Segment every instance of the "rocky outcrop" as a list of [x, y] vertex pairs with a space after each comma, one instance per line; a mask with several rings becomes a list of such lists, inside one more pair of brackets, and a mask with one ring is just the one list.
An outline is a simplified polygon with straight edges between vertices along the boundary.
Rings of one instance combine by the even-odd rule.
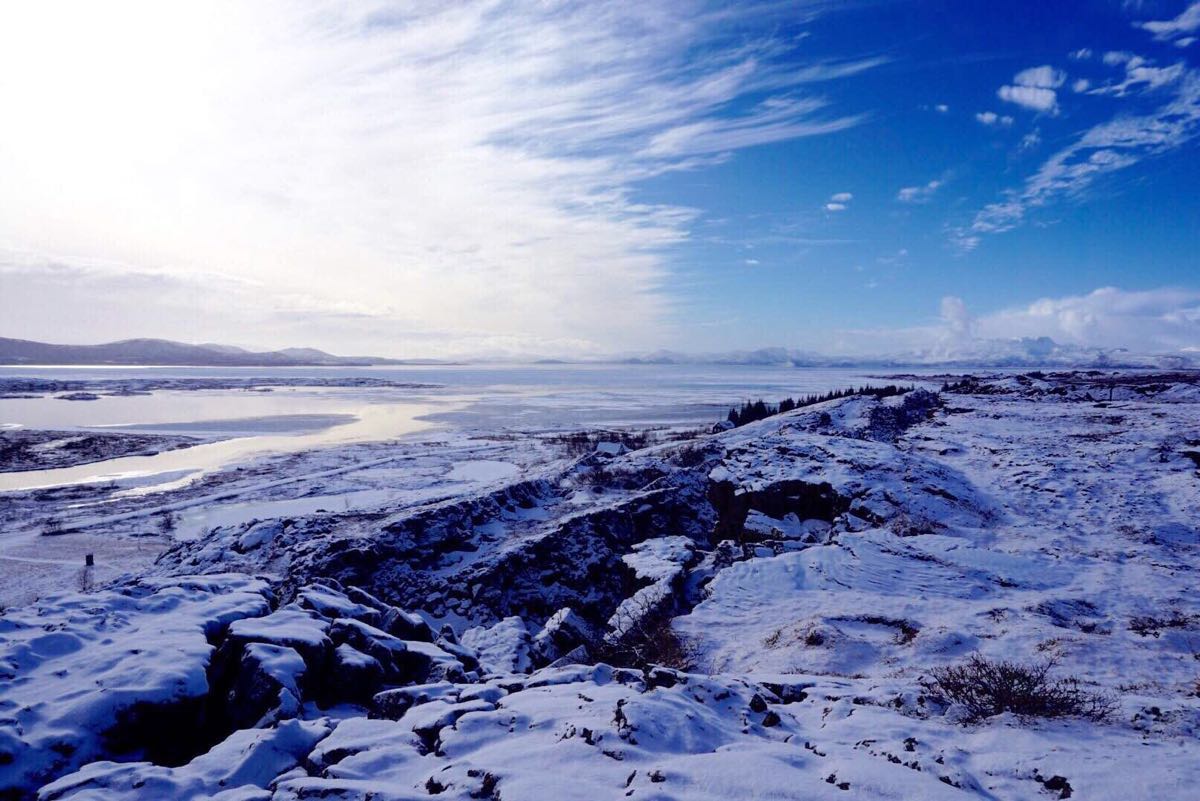
[[[479, 664], [471, 651], [444, 634], [436, 645], [429, 627], [413, 615], [380, 602], [368, 594], [327, 581], [298, 589], [292, 602], [271, 610], [272, 595], [264, 581], [238, 575], [140, 580], [106, 592], [57, 598], [4, 617], [0, 630], [0, 712], [22, 710], [19, 716], [0, 716], [0, 798], [32, 798], [33, 789], [97, 757], [150, 757], [152, 774], [185, 763], [239, 729], [264, 730], [301, 716], [305, 704], [369, 703], [385, 687], [436, 681], [470, 682], [478, 677]], [[93, 769], [88, 775], [135, 789], [138, 785], [125, 768]], [[50, 798], [75, 786], [57, 785]]]

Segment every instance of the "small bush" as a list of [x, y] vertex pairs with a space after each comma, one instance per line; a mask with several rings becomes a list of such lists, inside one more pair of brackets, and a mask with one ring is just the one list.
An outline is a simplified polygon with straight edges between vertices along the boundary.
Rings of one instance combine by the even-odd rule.
[[95, 590], [94, 568], [85, 565], [76, 575], [76, 587], [79, 592], [90, 593]]
[[874, 615], [862, 615], [856, 619], [862, 622], [873, 625], [890, 627], [897, 631], [895, 642], [899, 644], [907, 644], [913, 641], [921, 630], [917, 625], [907, 620]]
[[975, 653], [964, 663], [932, 670], [933, 681], [925, 687], [935, 699], [959, 704], [966, 709], [968, 721], [976, 721], [1007, 712], [1023, 716], [1052, 718], [1077, 716], [1097, 721], [1107, 718], [1116, 709], [1116, 702], [1111, 697], [1082, 689], [1075, 678], [1052, 678], [1050, 674], [1056, 663], [1052, 660], [1029, 664], [987, 659]]
[[577, 458], [594, 452], [601, 442], [616, 442], [622, 444], [628, 450], [638, 450], [655, 445], [672, 442], [682, 442], [697, 438], [704, 432], [697, 429], [676, 429], [659, 427], [640, 430], [602, 429], [573, 431], [551, 434], [544, 437], [545, 442], [563, 447], [568, 457]]
[[1143, 637], [1152, 636], [1156, 638], [1160, 637], [1162, 629], [1181, 628], [1190, 628], [1193, 619], [1175, 610], [1169, 617], [1159, 618], [1151, 616], [1136, 616], [1130, 619], [1129, 626], [1130, 630]]
[[177, 518], [169, 511], [164, 511], [156, 515], [157, 519], [157, 528], [160, 533], [164, 535], [170, 535], [177, 528]]
[[623, 635], [616, 641], [605, 639], [588, 649], [597, 656], [598, 660], [615, 666], [642, 669], [659, 666], [686, 671], [695, 669], [697, 654], [695, 647], [675, 631], [672, 625], [672, 616], [667, 609], [650, 609], [648, 604], [639, 604], [635, 609], [619, 614]]

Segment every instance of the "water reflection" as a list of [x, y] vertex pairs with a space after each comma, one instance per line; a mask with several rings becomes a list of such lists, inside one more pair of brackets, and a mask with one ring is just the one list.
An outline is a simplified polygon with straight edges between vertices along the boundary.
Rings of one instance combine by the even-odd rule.
[[[72, 467], [31, 471], [0, 473], [0, 491], [26, 490], [75, 484], [109, 481], [127, 481], [138, 486], [131, 491], [139, 493], [169, 489], [182, 486], [222, 467], [268, 453], [291, 452], [338, 444], [391, 439], [432, 427], [432, 422], [420, 419], [441, 407], [422, 403], [393, 402], [366, 405], [357, 409], [352, 422], [331, 418], [338, 423], [308, 433], [268, 434], [230, 438], [152, 455], [124, 457]], [[163, 482], [138, 480], [155, 476], [163, 478]]]

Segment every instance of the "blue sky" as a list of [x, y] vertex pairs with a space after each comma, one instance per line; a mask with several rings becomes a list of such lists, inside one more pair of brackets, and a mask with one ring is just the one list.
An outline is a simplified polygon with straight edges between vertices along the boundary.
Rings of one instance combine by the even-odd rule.
[[[747, 150], [710, 171], [666, 175], [645, 189], [654, 200], [688, 197], [707, 211], [694, 241], [680, 251], [679, 263], [691, 280], [688, 298], [698, 317], [725, 320], [764, 343], [804, 340], [804, 329], [814, 325], [836, 328], [902, 327], [937, 318], [939, 297], [955, 295], [980, 314], [1027, 304], [1036, 298], [1084, 295], [1108, 285], [1130, 291], [1200, 286], [1200, 160], [1190, 134], [1176, 146], [1128, 148], [1134, 163], [1052, 193], [1004, 232], [973, 231], [978, 212], [1020, 190], [1052, 158], [1098, 127], [1116, 119], [1153, 115], [1177, 98], [1182, 77], [1195, 68], [1200, 45], [1179, 46], [1181, 37], [1160, 41], [1134, 23], [1184, 12], [1184, 4], [898, 3], [860, 5], [810, 21], [796, 55], [888, 59], [887, 63], [820, 88], [842, 113], [862, 114], [864, 122], [834, 135], [801, 138]], [[1004, 100], [997, 94], [1024, 70], [1046, 66], [1053, 70], [1054, 106], [1039, 108]], [[1132, 69], [1171, 70], [1182, 64], [1181, 77], [1152, 88], [1147, 80], [1116, 90], [1130, 76], [1130, 57], [1146, 60]], [[834, 212], [825, 207], [842, 192], [853, 196]]]
[[1177, 353], [1200, 349], [1200, 158], [1200, 2], [1177, 0], [984, 3], [964, 2], [613, 3], [429, 2], [160, 3], [131, 1], [99, 5], [80, 2], [10, 3], [0, 9], [0, 100], [10, 113], [0, 133], [0, 311], [6, 335], [77, 343], [143, 335], [271, 348], [298, 344], [395, 356], [527, 355], [588, 356], [656, 350], [717, 351], [777, 346], [848, 355], [981, 353], [998, 341], [1046, 335], [1066, 345]]

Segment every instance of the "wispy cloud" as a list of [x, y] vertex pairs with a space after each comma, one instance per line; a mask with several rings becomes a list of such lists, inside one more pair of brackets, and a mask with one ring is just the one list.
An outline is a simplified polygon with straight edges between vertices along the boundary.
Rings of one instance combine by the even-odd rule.
[[839, 192], [832, 195], [827, 203], [824, 204], [824, 209], [829, 212], [838, 212], [845, 211], [853, 198], [853, 194], [849, 192]]
[[[969, 226], [951, 228], [951, 244], [962, 253], [972, 250], [981, 243], [981, 235], [1011, 230], [1023, 221], [1030, 209], [1045, 206], [1064, 197], [1078, 197], [1102, 176], [1123, 170], [1145, 159], [1179, 148], [1200, 134], [1200, 71], [1187, 69], [1182, 63], [1160, 68], [1148, 60], [1127, 51], [1107, 51], [1101, 61], [1110, 66], [1121, 66], [1125, 71], [1125, 80], [1090, 89], [1088, 83], [1076, 81], [1075, 91], [1120, 96], [1138, 95], [1154, 99], [1169, 90], [1166, 101], [1144, 114], [1123, 113], [1082, 133], [1076, 140], [1052, 155], [1020, 188], [1008, 191], [1003, 199], [978, 210]], [[1065, 82], [1067, 75], [1046, 65], [1018, 73], [1013, 83], [1051, 91]]]
[[[254, 283], [256, 293], [204, 292], [187, 322], [165, 303], [155, 333], [208, 338], [219, 334], [198, 322], [219, 308], [244, 321], [232, 336], [243, 340], [304, 302], [350, 313], [373, 324], [323, 341], [333, 348], [349, 342], [403, 354], [419, 332], [451, 332], [435, 347], [621, 347], [660, 336], [672, 323], [665, 249], [687, 238], [697, 210], [638, 202], [636, 182], [656, 174], [711, 165], [740, 148], [843, 130], [864, 119], [821, 96], [822, 85], [878, 66], [880, 59], [797, 62], [797, 41], [773, 37], [773, 3], [732, 12], [715, 2], [534, 4], [490, 0], [386, 6], [371, 2], [207, 2], [184, 7], [147, 1], [106, 3], [6, 4], [0, 8], [0, 76], [0, 102], [0, 250], [36, 254], [43, 262], [77, 263], [91, 257], [184, 281], [212, 273]], [[5, 288], [0, 315], [24, 301]], [[799, 11], [816, 14], [826, 5], [802, 2]]]
[[1147, 114], [1122, 116], [1090, 128], [1071, 144], [1055, 153], [1027, 180], [1021, 189], [1010, 192], [1003, 201], [988, 205], [976, 215], [969, 232], [959, 233], [978, 244], [977, 234], [1007, 231], [1019, 224], [1029, 209], [1046, 205], [1059, 198], [1079, 195], [1101, 176], [1124, 169], [1146, 158], [1176, 149], [1195, 138], [1200, 131], [1200, 74], [1189, 72], [1180, 79], [1177, 90], [1169, 101]]
[[1090, 90], [1090, 94], [1109, 94], [1117, 96], [1124, 96], [1134, 92], [1153, 91], [1177, 81], [1187, 70], [1182, 62], [1165, 67], [1155, 67], [1153, 61], [1124, 51], [1105, 53], [1105, 64], [1123, 66], [1125, 71], [1124, 81], [1116, 82], [1109, 82]]
[[1137, 25], [1153, 34], [1156, 39], [1164, 41], [1187, 39], [1187, 43], [1182, 46], [1187, 46], [1196, 40], [1190, 34], [1200, 32], [1200, 2], [1193, 2], [1174, 19], [1168, 20], [1142, 22]]
[[927, 202], [937, 191], [943, 184], [942, 180], [934, 179], [923, 185], [905, 187], [901, 188], [897, 194], [897, 201], [908, 203], [920, 203]]

